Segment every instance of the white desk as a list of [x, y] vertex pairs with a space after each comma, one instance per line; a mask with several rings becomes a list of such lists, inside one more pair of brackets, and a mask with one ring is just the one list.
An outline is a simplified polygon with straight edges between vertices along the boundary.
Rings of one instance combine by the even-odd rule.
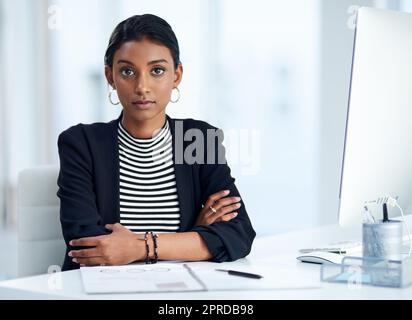
[[[252, 265], [264, 265], [272, 267], [274, 272], [281, 272], [287, 268], [295, 271], [298, 275], [316, 281], [316, 288], [267, 290], [261, 291], [215, 291], [176, 293], [164, 293], [108, 294], [88, 295], [83, 290], [79, 269], [61, 273], [61, 288], [54, 289], [50, 284], [50, 275], [43, 275], [4, 281], [0, 282], [0, 299], [138, 299], [163, 300], [168, 299], [172, 300], [189, 299], [197, 300], [220, 299], [234, 300], [243, 299], [336, 299], [412, 299], [412, 286], [403, 289], [366, 286], [349, 286], [345, 284], [328, 283], [320, 281], [320, 265], [302, 263], [296, 260], [298, 249], [303, 247], [323, 245], [333, 241], [354, 240], [361, 240], [361, 228], [355, 229], [341, 228], [337, 226], [325, 226], [310, 229], [282, 234], [274, 236], [257, 238], [254, 243], [252, 253], [246, 258], [231, 263], [215, 264], [221, 267], [228, 267], [235, 270], [237, 266]], [[235, 281], [236, 277], [228, 275], [231, 281]], [[197, 262], [201, 264], [212, 264], [209, 262]]]

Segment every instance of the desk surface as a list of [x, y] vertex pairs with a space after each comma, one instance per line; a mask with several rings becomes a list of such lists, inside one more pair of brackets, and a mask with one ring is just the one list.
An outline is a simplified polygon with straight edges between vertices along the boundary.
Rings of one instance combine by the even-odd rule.
[[218, 291], [162, 293], [104, 294], [86, 294], [83, 289], [79, 269], [55, 274], [61, 276], [58, 283], [49, 275], [42, 275], [5, 281], [0, 282], [0, 299], [139, 299], [160, 300], [171, 299], [175, 300], [186, 299], [200, 300], [217, 299], [237, 300], [242, 299], [339, 299], [412, 299], [412, 286], [405, 288], [388, 288], [368, 286], [349, 286], [345, 284], [329, 283], [320, 281], [320, 265], [304, 263], [297, 261], [298, 249], [303, 247], [323, 245], [334, 241], [353, 240], [359, 240], [361, 236], [361, 229], [340, 228], [336, 225], [313, 228], [265, 237], [259, 237], [255, 240], [251, 254], [244, 259], [229, 263], [194, 262], [193, 264], [213, 264], [222, 268], [236, 269], [236, 267], [248, 265], [253, 266], [262, 266], [273, 268], [273, 272], [281, 272], [286, 269], [290, 271], [287, 276], [293, 282], [293, 273], [315, 282], [317, 286], [304, 288], [284, 288], [280, 289], [252, 291], [248, 290], [236, 291]]

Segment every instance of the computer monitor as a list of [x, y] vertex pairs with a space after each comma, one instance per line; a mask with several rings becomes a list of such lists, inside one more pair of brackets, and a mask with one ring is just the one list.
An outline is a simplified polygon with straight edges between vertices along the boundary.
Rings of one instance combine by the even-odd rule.
[[[339, 225], [345, 226], [362, 223], [362, 209], [366, 201], [370, 203], [369, 207], [377, 219], [382, 217], [383, 196], [389, 195], [397, 199], [405, 214], [412, 213], [412, 44], [412, 14], [363, 7], [359, 9], [357, 17], [348, 108], [339, 200]], [[389, 207], [389, 217], [399, 216], [398, 209]]]

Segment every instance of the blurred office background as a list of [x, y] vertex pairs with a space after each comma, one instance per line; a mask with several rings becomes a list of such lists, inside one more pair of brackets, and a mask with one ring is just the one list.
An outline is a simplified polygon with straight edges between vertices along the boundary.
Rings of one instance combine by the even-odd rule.
[[160, 16], [170, 23], [179, 41], [184, 74], [180, 89], [182, 97], [177, 104], [169, 104], [167, 112], [172, 117], [191, 117], [205, 120], [225, 130], [229, 162], [254, 226], [260, 236], [337, 222], [338, 198], [354, 31], [354, 7], [363, 5], [412, 12], [412, 1], [408, 0], [179, 0], [172, 1], [162, 0], [60, 0], [0, 0], [0, 263], [0, 279], [15, 277], [16, 260], [16, 187], [18, 173], [23, 169], [41, 165], [58, 164], [57, 139], [60, 132], [77, 123], [107, 122], [118, 117], [122, 107], [111, 105], [107, 99], [108, 88], [104, 77], [103, 56], [112, 30], [121, 21], [134, 14], [152, 13]]

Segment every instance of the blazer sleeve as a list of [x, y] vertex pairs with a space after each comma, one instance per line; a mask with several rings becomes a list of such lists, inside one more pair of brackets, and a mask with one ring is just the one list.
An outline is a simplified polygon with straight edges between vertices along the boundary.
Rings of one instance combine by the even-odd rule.
[[102, 224], [102, 220], [97, 208], [93, 184], [93, 168], [91, 154], [85, 137], [81, 129], [80, 124], [61, 133], [58, 138], [58, 149], [60, 160], [60, 169], [57, 183], [59, 188], [57, 194], [60, 199], [60, 219], [64, 238], [68, 249], [72, 248], [69, 244], [69, 240], [85, 237], [101, 235], [108, 233]]
[[[212, 261], [218, 262], [233, 261], [244, 257], [250, 253], [253, 241], [256, 235], [249, 218], [243, 200], [241, 200], [241, 207], [237, 210], [238, 216], [229, 221], [222, 221], [213, 223], [209, 225], [202, 225], [193, 227], [191, 231], [197, 231], [205, 241], [213, 256]], [[206, 151], [210, 155], [206, 155], [205, 163], [200, 166], [199, 172], [203, 197], [202, 201], [203, 205], [211, 194], [224, 190], [230, 190], [229, 196], [241, 196], [235, 184], [235, 180], [231, 175], [231, 170], [227, 163], [225, 155], [225, 149], [223, 145], [223, 130], [217, 129], [219, 138], [214, 141], [208, 141]], [[208, 157], [214, 160], [213, 164], [206, 160]], [[215, 152], [211, 156], [210, 152]]]

